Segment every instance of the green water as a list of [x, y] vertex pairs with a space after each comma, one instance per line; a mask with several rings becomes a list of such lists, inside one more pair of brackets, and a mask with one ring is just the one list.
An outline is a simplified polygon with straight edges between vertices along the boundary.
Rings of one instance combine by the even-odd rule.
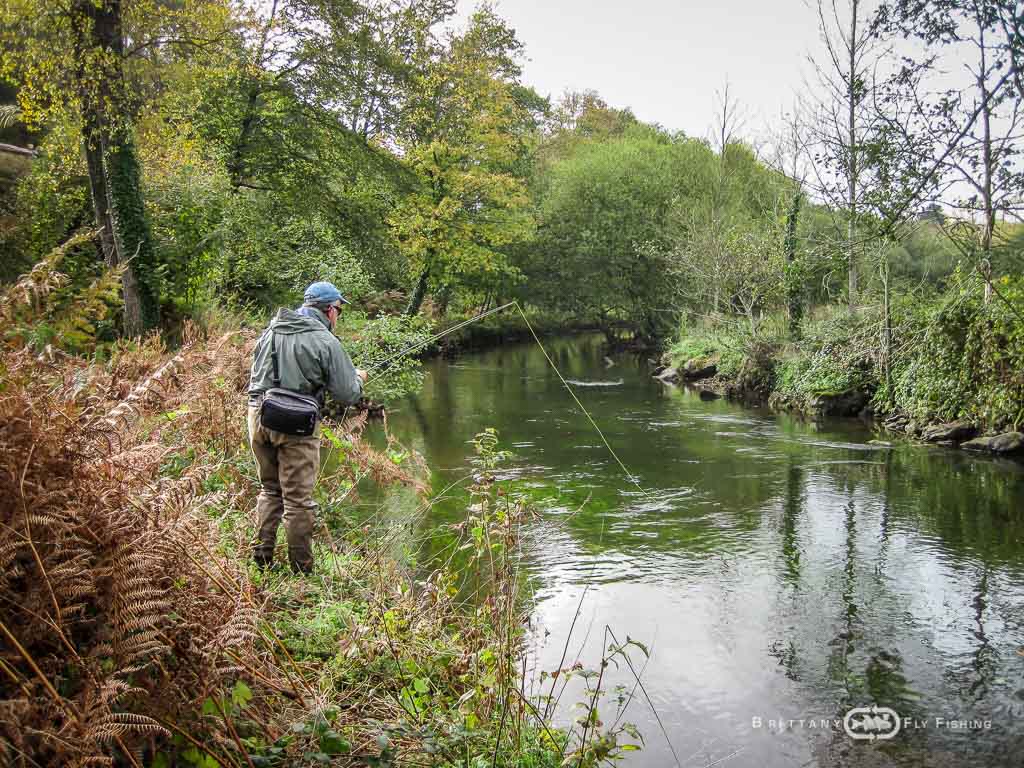
[[[633, 654], [651, 702], [638, 691], [625, 718], [639, 726], [647, 745], [626, 762], [638, 766], [783, 766], [802, 765], [899, 766], [1024, 765], [1024, 470], [1021, 465], [900, 444], [891, 449], [867, 444], [875, 436], [858, 424], [817, 425], [698, 396], [651, 380], [646, 362], [621, 354], [608, 364], [597, 338], [580, 337], [547, 342], [554, 359], [646, 493], [628, 481], [535, 346], [523, 344], [431, 363], [422, 393], [390, 410], [389, 429], [432, 466], [434, 492], [473, 471], [469, 441], [479, 430], [492, 425], [513, 455], [500, 474], [544, 510], [526, 536], [529, 566], [537, 591], [526, 685], [539, 693], [539, 670], [555, 670], [567, 646], [566, 664], [599, 660], [606, 625], [650, 646], [650, 660]], [[850, 739], [839, 722], [851, 707], [873, 704], [890, 708], [910, 720], [895, 738], [872, 742]], [[466, 505], [456, 492], [415, 523], [421, 533], [460, 520]], [[560, 718], [570, 717], [582, 690], [572, 685], [561, 698]], [[400, 517], [412, 500], [395, 493], [387, 514]], [[610, 684], [633, 682], [627, 669], [609, 669]], [[978, 728], [952, 728], [934, 719], [982, 721]], [[427, 547], [441, 552], [447, 537], [441, 529]], [[578, 605], [581, 613], [567, 641]]]

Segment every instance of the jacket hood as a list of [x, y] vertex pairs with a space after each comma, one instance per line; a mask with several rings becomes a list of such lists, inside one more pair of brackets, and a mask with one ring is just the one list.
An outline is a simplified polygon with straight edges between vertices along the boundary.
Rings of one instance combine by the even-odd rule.
[[[301, 314], [289, 308], [281, 308], [271, 322], [270, 326], [276, 334], [291, 335], [321, 330], [329, 330], [325, 315], [322, 321], [312, 316]], [[322, 315], [319, 311], [314, 309], [313, 312]]]

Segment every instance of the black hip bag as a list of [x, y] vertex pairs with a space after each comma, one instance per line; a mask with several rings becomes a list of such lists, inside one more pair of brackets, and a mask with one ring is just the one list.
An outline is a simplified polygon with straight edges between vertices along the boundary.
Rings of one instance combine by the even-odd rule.
[[264, 393], [260, 409], [260, 419], [262, 427], [292, 436], [313, 436], [320, 415], [320, 401], [318, 396], [304, 394], [281, 388], [276, 343], [276, 335], [271, 330], [271, 355], [273, 370], [273, 387]]

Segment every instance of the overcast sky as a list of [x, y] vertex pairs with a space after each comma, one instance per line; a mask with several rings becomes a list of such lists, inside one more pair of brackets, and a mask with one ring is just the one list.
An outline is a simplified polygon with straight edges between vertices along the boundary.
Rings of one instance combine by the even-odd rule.
[[[763, 134], [765, 126], [791, 105], [807, 74], [806, 54], [818, 44], [816, 10], [799, 0], [635, 0], [497, 0], [496, 11], [512, 25], [527, 50], [523, 81], [555, 99], [567, 88], [574, 90], [595, 89], [612, 107], [630, 107], [639, 119], [696, 136], [706, 136], [714, 122], [715, 94], [729, 80], [731, 93], [742, 103], [748, 116], [743, 134], [747, 138]], [[478, 3], [473, 0], [460, 0], [460, 17], [464, 18]]]

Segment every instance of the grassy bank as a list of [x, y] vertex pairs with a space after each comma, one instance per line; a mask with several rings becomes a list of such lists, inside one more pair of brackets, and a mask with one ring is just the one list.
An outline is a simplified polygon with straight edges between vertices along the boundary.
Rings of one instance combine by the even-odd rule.
[[217, 340], [194, 339], [172, 358], [156, 343], [116, 348], [105, 365], [68, 358], [50, 362], [20, 350], [4, 353], [1, 402], [4, 494], [18, 502], [5, 508], [0, 543], [5, 644], [0, 751], [7, 765], [68, 764], [110, 759], [117, 765], [288, 766], [354, 762], [455, 764], [550, 765], [559, 763], [566, 736], [547, 730], [520, 695], [517, 675], [525, 607], [518, 567], [518, 529], [527, 511], [496, 489], [488, 471], [496, 454], [492, 436], [480, 437], [468, 539], [473, 545], [465, 564], [481, 583], [472, 605], [456, 595], [457, 574], [445, 568], [419, 574], [393, 555], [394, 528], [349, 517], [356, 479], [371, 475], [381, 484], [406, 483], [427, 494], [402, 451], [373, 452], [358, 439], [366, 416], [325, 430], [334, 469], [320, 481], [321, 523], [315, 576], [301, 579], [279, 571], [260, 573], [247, 562], [256, 479], [244, 440], [242, 402], [252, 335], [227, 333]]
[[[493, 478], [502, 455], [493, 432], [479, 434], [474, 446], [466, 516], [453, 530], [450, 559], [428, 565], [417, 562], [416, 520], [433, 504], [421, 460], [396, 443], [376, 451], [361, 439], [367, 412], [324, 426], [325, 469], [316, 488], [320, 509], [312, 577], [260, 571], [248, 561], [257, 484], [245, 434], [245, 387], [256, 332], [215, 321], [204, 328], [185, 322], [179, 348], [170, 352], [161, 341], [91, 343], [85, 355], [71, 355], [27, 332], [49, 321], [61, 282], [47, 288], [50, 269], [41, 266], [35, 279], [5, 294], [0, 309], [12, 321], [0, 361], [0, 493], [14, 501], [0, 510], [0, 631], [5, 635], [0, 693], [0, 762], [16, 766], [73, 765], [245, 767], [322, 765], [555, 766], [567, 759], [587, 767], [631, 747], [617, 741], [632, 730], [618, 719], [608, 733], [597, 716], [601, 676], [578, 665], [553, 676], [549, 696], [558, 696], [571, 677], [591, 675], [581, 717], [560, 730], [551, 725], [553, 699], [525, 695], [522, 660], [530, 600], [521, 564], [519, 530], [533, 512]], [[413, 519], [353, 513], [359, 483], [369, 477], [380, 487], [405, 485], [420, 502]], [[385, 357], [408, 340], [386, 324], [346, 342], [362, 354]], [[102, 322], [104, 280], [80, 295], [97, 297], [82, 322]], [[409, 367], [390, 380], [400, 390], [416, 372]]]
[[685, 324], [668, 352], [666, 362], [682, 372], [716, 365], [715, 375], [701, 384], [731, 396], [767, 402], [778, 408], [828, 416], [876, 415], [919, 435], [926, 425], [960, 421], [978, 432], [995, 433], [1021, 429], [1024, 416], [1024, 278], [1001, 278], [986, 300], [983, 283], [972, 276], [956, 275], [943, 293], [907, 296], [892, 305], [887, 323], [882, 305], [863, 305], [853, 316], [843, 307], [820, 306], [802, 323], [800, 338], [791, 338], [784, 316], [764, 318], [754, 334], [749, 327], [720, 320]]

